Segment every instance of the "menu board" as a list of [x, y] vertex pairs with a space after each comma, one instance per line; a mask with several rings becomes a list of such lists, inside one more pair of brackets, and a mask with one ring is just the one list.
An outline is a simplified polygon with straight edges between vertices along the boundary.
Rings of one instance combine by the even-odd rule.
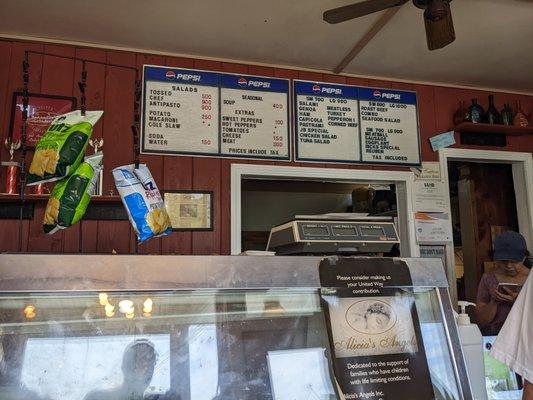
[[285, 158], [289, 158], [289, 142], [288, 129], [289, 123], [287, 95], [288, 87], [288, 82], [284, 80], [245, 77], [237, 75], [222, 75], [221, 96], [221, 154], [231, 156], [247, 156]]
[[393, 164], [416, 165], [420, 164], [420, 152], [416, 92], [329, 84], [294, 80], [296, 161], [304, 161], [354, 163]]
[[299, 160], [312, 160], [348, 162], [360, 159], [360, 148], [358, 128], [359, 124], [359, 115], [357, 95], [357, 88], [347, 86], [319, 84], [303, 81], [295, 81], [295, 107], [297, 118], [297, 152]]
[[143, 83], [142, 142], [141, 152], [151, 154], [198, 155], [290, 160], [289, 114], [289, 80], [279, 79], [153, 66], [144, 66]]

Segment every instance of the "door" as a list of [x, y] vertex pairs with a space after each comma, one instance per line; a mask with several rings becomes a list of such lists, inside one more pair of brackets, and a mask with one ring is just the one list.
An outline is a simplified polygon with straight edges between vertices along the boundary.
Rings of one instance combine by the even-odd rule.
[[495, 236], [503, 231], [512, 230], [518, 231], [518, 224], [516, 202], [513, 180], [512, 166], [508, 164], [494, 164], [462, 162], [458, 163], [451, 163], [451, 168], [456, 168], [458, 218], [456, 230], [462, 244], [463, 278], [459, 283], [459, 297], [474, 302], [476, 301], [478, 284], [484, 272], [488, 272], [493, 268], [492, 257], [492, 243]]

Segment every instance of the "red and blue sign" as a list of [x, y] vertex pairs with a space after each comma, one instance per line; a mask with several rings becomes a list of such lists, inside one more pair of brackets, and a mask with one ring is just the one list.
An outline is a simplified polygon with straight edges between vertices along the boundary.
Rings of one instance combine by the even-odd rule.
[[295, 95], [309, 95], [331, 97], [351, 99], [357, 99], [357, 88], [353, 86], [342, 85], [322, 83], [318, 83], [303, 81], [294, 81], [294, 87]]
[[144, 66], [144, 81], [150, 81], [173, 82], [179, 83], [206, 86], [218, 86], [226, 88], [235, 88], [258, 91], [284, 92], [288, 94], [289, 90], [289, 79], [284, 79], [268, 78], [244, 75], [217, 73], [205, 71], [181, 69], [153, 66]]
[[255, 91], [281, 92], [285, 93], [289, 93], [289, 81], [286, 79], [279, 79], [244, 75], [220, 74], [220, 86], [223, 88], [228, 88], [243, 89]]
[[148, 81], [173, 82], [185, 84], [208, 86], [218, 86], [219, 82], [219, 74], [211, 72], [169, 68], [168, 67], [144, 66], [144, 80]]
[[416, 92], [401, 91], [389, 89], [378, 89], [359, 87], [358, 90], [358, 96], [359, 100], [387, 102], [393, 103], [408, 104], [416, 105], [417, 103]]

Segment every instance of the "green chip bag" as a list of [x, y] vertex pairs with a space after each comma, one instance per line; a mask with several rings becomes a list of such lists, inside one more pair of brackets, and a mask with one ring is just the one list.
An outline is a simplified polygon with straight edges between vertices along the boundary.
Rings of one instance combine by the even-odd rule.
[[67, 178], [56, 183], [49, 199], [46, 207], [43, 225], [44, 232], [48, 234], [52, 234], [61, 229], [69, 227], [79, 221], [84, 215], [89, 203], [91, 196], [94, 191], [102, 165], [103, 154], [99, 153], [86, 157], [84, 162], [79, 165], [74, 172]]
[[56, 117], [45, 133], [38, 141], [29, 170], [28, 179], [28, 186], [46, 182], [56, 181], [65, 178], [74, 171], [83, 160], [84, 154], [94, 126], [103, 114], [103, 111], [87, 111], [84, 117], [79, 109]]

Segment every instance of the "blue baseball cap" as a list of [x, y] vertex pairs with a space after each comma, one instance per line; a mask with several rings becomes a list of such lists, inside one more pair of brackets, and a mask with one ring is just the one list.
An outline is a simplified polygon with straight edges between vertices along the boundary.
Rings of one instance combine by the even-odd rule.
[[495, 238], [493, 246], [494, 250], [494, 261], [523, 261], [526, 255], [527, 245], [525, 239], [521, 234], [513, 231], [508, 231], [500, 234]]

